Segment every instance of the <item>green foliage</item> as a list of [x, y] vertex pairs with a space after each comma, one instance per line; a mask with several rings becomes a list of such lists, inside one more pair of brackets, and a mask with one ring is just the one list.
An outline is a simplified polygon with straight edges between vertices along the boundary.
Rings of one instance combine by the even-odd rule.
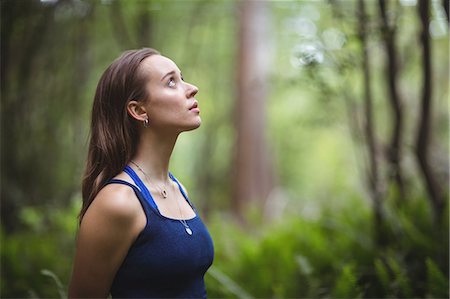
[[1, 298], [21, 298], [30, 297], [53, 298], [66, 298], [65, 291], [70, 275], [74, 250], [77, 221], [76, 217], [79, 210], [80, 199], [76, 196], [67, 209], [25, 207], [21, 215], [21, 219], [26, 229], [8, 236], [3, 230], [1, 234]]
[[390, 286], [390, 280], [388, 270], [380, 258], [376, 258], [374, 262], [375, 269], [377, 278], [378, 278], [381, 287], [382, 287], [381, 291], [387, 294], [389, 294]]
[[[405, 120], [402, 159], [408, 196], [401, 198], [394, 186], [388, 186], [383, 205], [382, 227], [376, 228], [367, 195], [365, 166], [368, 162], [363, 136], [353, 136], [352, 129], [364, 126], [360, 43], [356, 34], [356, 1], [273, 1], [271, 5], [273, 32], [271, 78], [267, 87], [272, 91], [267, 103], [268, 131], [277, 182], [285, 194], [287, 207], [271, 222], [257, 209], [248, 214], [249, 226], [243, 230], [227, 213], [209, 213], [208, 223], [216, 248], [214, 266], [205, 277], [209, 295], [213, 298], [331, 298], [449, 297], [448, 204], [441, 224], [434, 221], [429, 198], [424, 195], [412, 147], [418, 116], [421, 56], [418, 47], [416, 7], [390, 6], [393, 22], [398, 17], [399, 92], [403, 99]], [[85, 157], [90, 111], [96, 84], [105, 67], [125, 49], [152, 46], [176, 61], [188, 81], [198, 85], [203, 124], [200, 129], [179, 138], [170, 169], [182, 180], [200, 211], [227, 211], [231, 210], [234, 128], [234, 100], [238, 24], [236, 1], [164, 1], [62, 1], [2, 0], [2, 59], [2, 151], [2, 223], [7, 223], [0, 232], [1, 250], [0, 297], [63, 297], [70, 275], [80, 199], [77, 192]], [[448, 171], [448, 33], [432, 39], [433, 63], [432, 160], [433, 166], [446, 182]], [[381, 156], [392, 131], [392, 122], [385, 81], [385, 54], [379, 39], [377, 1], [366, 1], [369, 15], [369, 55], [371, 59], [375, 131], [381, 177], [389, 172]], [[295, 46], [307, 44], [315, 39], [324, 58], [323, 64], [313, 60], [310, 64], [293, 66], [297, 58], [313, 58], [316, 53], [294, 53]], [[327, 31], [344, 37], [342, 48], [328, 49]], [[378, 245], [374, 237], [377, 228], [387, 241]], [[438, 1], [433, 1], [433, 15], [437, 15]], [[309, 28], [311, 36], [302, 35], [303, 28]], [[434, 27], [442, 21], [434, 18]]]
[[67, 298], [66, 291], [65, 293], [64, 287], [57, 275], [51, 271], [46, 269], [42, 270], [41, 269], [41, 274], [51, 278], [55, 283], [59, 294], [59, 298], [64, 299], [62, 298]]
[[[433, 228], [429, 226], [428, 219], [420, 216], [423, 211], [415, 208], [414, 204], [403, 206], [404, 211], [408, 210], [411, 218], [416, 219], [413, 230], [408, 226], [400, 227], [401, 233], [387, 245], [381, 247], [363, 237], [373, 236], [373, 227], [364, 224], [371, 221], [367, 208], [354, 198], [345, 205], [331, 213], [327, 210], [316, 220], [307, 219], [292, 215], [285, 217], [281, 223], [270, 225], [255, 225], [261, 229], [243, 230], [217, 217], [211, 222], [210, 229], [215, 242], [216, 254], [214, 267], [232, 281], [232, 287], [227, 283], [206, 275], [208, 294], [214, 298], [243, 298], [247, 296], [231, 291], [237, 285], [243, 292], [257, 298], [385, 298], [390, 297], [401, 298], [426, 297], [438, 298], [448, 296], [448, 267], [442, 262], [440, 252], [446, 250], [432, 232]], [[427, 247], [417, 241], [419, 236], [426, 239]], [[391, 222], [386, 219], [388, 228], [399, 224], [395, 221]], [[389, 208], [392, 215], [401, 214], [393, 208]], [[412, 232], [418, 236], [412, 238], [405, 232]], [[422, 198], [411, 201], [426, 201]], [[438, 267], [438, 262], [443, 268]]]
[[224, 287], [224, 291], [230, 292], [230, 294], [234, 295], [239, 298], [246, 299], [252, 299], [252, 297], [248, 294], [235, 282], [223, 273], [214, 267], [211, 267], [208, 271], [209, 276], [213, 277], [220, 285]]
[[[422, 217], [423, 211], [413, 204], [405, 205], [402, 212], [390, 208], [391, 215], [407, 212], [415, 221], [413, 230], [409, 225], [397, 226], [397, 238], [387, 246], [381, 247], [370, 241], [373, 230], [368, 206], [362, 204], [361, 200], [355, 197], [332, 211], [324, 209], [319, 218], [311, 219], [290, 213], [284, 216], [282, 221], [262, 224], [260, 219], [243, 229], [224, 214], [216, 214], [208, 223], [215, 245], [215, 262], [205, 278], [209, 297], [214, 298], [372, 298], [406, 298], [417, 297], [440, 298], [448, 296], [448, 268], [440, 253], [447, 250], [436, 236], [426, 217]], [[70, 274], [79, 199], [74, 199], [73, 204], [66, 210], [48, 210], [45, 216], [40, 209], [27, 207], [21, 218], [28, 227], [26, 231], [12, 235], [1, 234], [2, 277], [1, 282], [2, 297], [64, 297]], [[417, 198], [412, 203], [426, 200]], [[387, 221], [389, 227], [394, 224]], [[422, 243], [416, 241], [425, 238]], [[443, 233], [448, 233], [448, 226]]]
[[399, 259], [396, 259], [392, 256], [388, 256], [388, 265], [393, 274], [392, 275], [393, 280], [392, 281], [392, 288], [397, 291], [396, 296], [404, 298], [411, 298], [412, 296], [411, 284], [405, 270], [405, 266], [401, 265]]
[[43, 297], [57, 297], [58, 293], [53, 281], [41, 274], [42, 269], [51, 268], [56, 273], [64, 273], [67, 280], [68, 269], [67, 264], [69, 261], [68, 257], [58, 247], [59, 236], [53, 234], [47, 235], [32, 233], [22, 233], [7, 237], [2, 234], [2, 297], [27, 297], [29, 293], [36, 294]]
[[443, 298], [448, 297], [449, 293], [449, 277], [443, 273], [432, 259], [428, 258], [426, 259], [427, 277], [427, 288], [428, 292], [427, 297], [432, 298]]
[[351, 263], [343, 266], [342, 271], [339, 275], [336, 280], [335, 286], [332, 292], [334, 298], [361, 298], [362, 294], [360, 286], [359, 287], [357, 279], [356, 266]]

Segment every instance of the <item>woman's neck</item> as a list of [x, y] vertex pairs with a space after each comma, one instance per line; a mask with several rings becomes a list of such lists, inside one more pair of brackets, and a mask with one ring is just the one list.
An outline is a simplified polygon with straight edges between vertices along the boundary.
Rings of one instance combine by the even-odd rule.
[[141, 135], [141, 139], [138, 145], [136, 153], [132, 159], [145, 173], [149, 178], [156, 182], [165, 183], [168, 181], [168, 173], [170, 158], [178, 136], [177, 134], [164, 134], [158, 133], [149, 128], [144, 131], [145, 132]]

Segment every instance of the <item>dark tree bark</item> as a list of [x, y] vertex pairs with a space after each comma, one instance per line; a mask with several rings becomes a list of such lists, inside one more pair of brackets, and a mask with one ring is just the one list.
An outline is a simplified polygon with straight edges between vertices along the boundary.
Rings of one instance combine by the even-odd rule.
[[111, 25], [112, 23], [114, 36], [119, 46], [124, 49], [133, 48], [135, 44], [131, 38], [126, 25], [122, 11], [122, 3], [119, 1], [112, 1], [110, 9]]
[[382, 37], [387, 56], [386, 68], [385, 69], [389, 92], [389, 102], [392, 109], [393, 121], [393, 129], [387, 153], [387, 157], [390, 164], [390, 173], [389, 177], [394, 181], [397, 186], [401, 198], [405, 198], [404, 182], [401, 164], [401, 149], [403, 125], [403, 118], [402, 105], [397, 86], [398, 63], [395, 40], [396, 27], [395, 24], [390, 24], [388, 18], [385, 0], [379, 0], [379, 9], [382, 21]]
[[429, 159], [429, 146], [431, 142], [430, 130], [431, 128], [432, 94], [432, 75], [431, 48], [429, 30], [430, 16], [429, 0], [419, 0], [418, 11], [421, 23], [420, 39], [422, 48], [422, 59], [423, 82], [422, 96], [419, 126], [417, 130], [416, 149], [417, 160], [422, 173], [425, 185], [429, 194], [437, 221], [441, 220], [443, 213], [443, 209], [445, 201], [444, 193], [437, 180], [430, 166]]
[[[35, 199], [33, 186], [34, 174], [25, 165], [14, 158], [20, 145], [18, 133], [26, 126], [27, 118], [18, 113], [18, 105], [29, 108], [33, 98], [29, 91], [29, 87], [33, 77], [33, 65], [43, 45], [43, 37], [51, 26], [53, 19], [52, 15], [57, 4], [46, 6], [34, 1], [18, 1], [6, 0], [1, 2], [1, 85], [2, 89], [1, 124], [2, 129], [1, 140], [1, 167], [3, 187], [1, 191], [2, 204], [1, 215], [2, 225], [6, 232], [13, 232], [18, 227], [17, 213], [25, 198], [31, 202]], [[13, 85], [13, 81], [17, 81], [21, 88], [14, 93], [10, 91], [10, 85]], [[14, 28], [20, 28], [12, 34]], [[24, 191], [23, 186], [27, 186], [29, 188]]]
[[137, 2], [140, 7], [140, 12], [137, 18], [136, 28], [138, 45], [139, 48], [144, 47], [149, 47], [153, 38], [152, 25], [152, 18], [149, 9], [149, 2], [145, 1]]
[[265, 133], [266, 123], [266, 101], [268, 93], [268, 57], [264, 56], [268, 53], [268, 6], [268, 1], [241, 1], [239, 7], [239, 38], [237, 86], [237, 97], [235, 110], [237, 139], [235, 146], [235, 158], [233, 192], [233, 210], [242, 221], [243, 212], [249, 202], [258, 202], [260, 206], [266, 200], [273, 186], [273, 176]]
[[449, 13], [450, 7], [450, 1], [448, 0], [442, 0], [444, 9], [447, 17], [447, 19], [450, 25], [450, 17]]
[[131, 32], [131, 34], [129, 28], [130, 23], [124, 14], [123, 9], [124, 1], [112, 1], [110, 11], [111, 25], [112, 23], [114, 37], [120, 47], [124, 49], [135, 48], [150, 47], [153, 39], [152, 24], [152, 17], [149, 8], [149, 1], [140, 1], [136, 3], [140, 8], [138, 13], [134, 16], [133, 25]]
[[373, 103], [371, 85], [371, 72], [368, 51], [368, 45], [367, 38], [368, 34], [366, 25], [369, 21], [366, 13], [365, 0], [358, 0], [358, 33], [362, 49], [362, 67], [364, 75], [364, 101], [365, 123], [364, 129], [369, 157], [369, 164], [367, 172], [367, 178], [371, 197], [373, 204], [375, 225], [374, 225], [377, 244], [382, 244], [383, 235], [382, 230], [382, 200], [379, 181], [379, 175], [376, 151], [376, 143], [374, 131]]

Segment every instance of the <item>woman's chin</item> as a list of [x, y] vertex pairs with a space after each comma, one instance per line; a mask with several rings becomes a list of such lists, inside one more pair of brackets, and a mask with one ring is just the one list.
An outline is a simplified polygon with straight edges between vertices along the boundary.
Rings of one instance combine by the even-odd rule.
[[194, 130], [200, 127], [202, 122], [199, 116], [197, 123], [193, 126], [191, 130]]
[[201, 122], [202, 122], [199, 116], [198, 119], [196, 122], [192, 123], [187, 126], [183, 128], [183, 131], [191, 131], [196, 129], [201, 126]]

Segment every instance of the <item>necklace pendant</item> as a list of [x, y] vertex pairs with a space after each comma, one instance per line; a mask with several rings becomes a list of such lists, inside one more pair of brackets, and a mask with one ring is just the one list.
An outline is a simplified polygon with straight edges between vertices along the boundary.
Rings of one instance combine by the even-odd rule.
[[192, 231], [189, 227], [186, 227], [185, 229], [188, 234], [191, 235], [192, 235], [193, 232]]
[[164, 197], [162, 198], [167, 198], [167, 194], [166, 190], [162, 190], [161, 193], [161, 195]]

